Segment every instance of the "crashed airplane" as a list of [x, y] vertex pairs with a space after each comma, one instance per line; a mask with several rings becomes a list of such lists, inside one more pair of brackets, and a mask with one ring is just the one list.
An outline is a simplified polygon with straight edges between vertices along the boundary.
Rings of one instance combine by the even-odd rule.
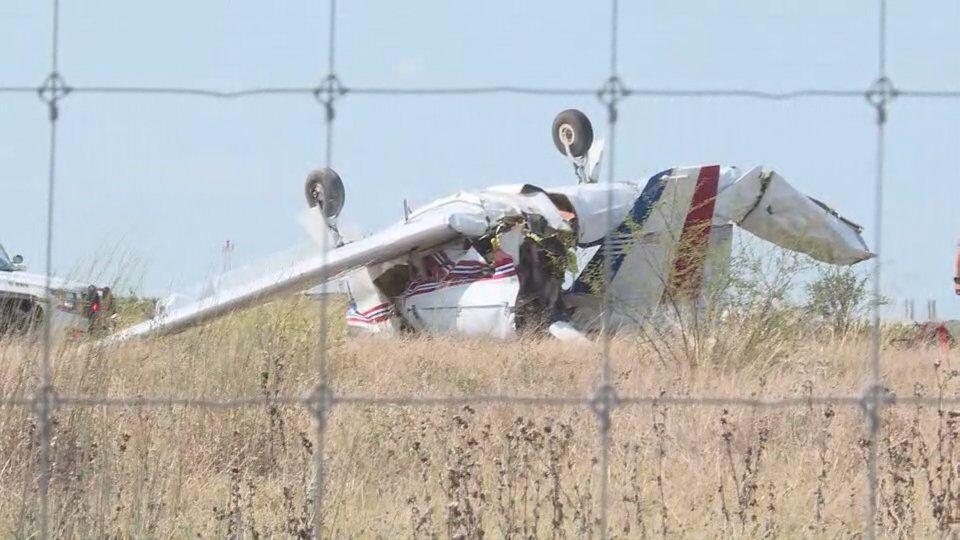
[[872, 257], [861, 236], [861, 228], [822, 203], [800, 193], [775, 171], [758, 166], [746, 169], [715, 164], [667, 169], [642, 182], [597, 182], [604, 141], [594, 139], [591, 125], [585, 114], [573, 109], [558, 114], [551, 130], [555, 146], [573, 164], [578, 183], [549, 189], [529, 184], [497, 186], [478, 191], [464, 191], [407, 213], [401, 223], [354, 242], [343, 242], [335, 224], [345, 201], [343, 184], [336, 173], [328, 168], [311, 173], [305, 186], [313, 237], [331, 247], [242, 283], [216, 288], [204, 296], [160, 304], [155, 318], [117, 332], [110, 341], [176, 332], [237, 310], [343, 277], [350, 300], [346, 321], [352, 331], [390, 335], [410, 331], [508, 337], [529, 332], [547, 332], [559, 338], [583, 339], [583, 334], [599, 329], [604, 293], [611, 299], [608, 323], [616, 327], [636, 323], [638, 314], [653, 314], [669, 299], [683, 298], [696, 305], [710, 274], [729, 262], [734, 226], [772, 243], [830, 264], [851, 265]]

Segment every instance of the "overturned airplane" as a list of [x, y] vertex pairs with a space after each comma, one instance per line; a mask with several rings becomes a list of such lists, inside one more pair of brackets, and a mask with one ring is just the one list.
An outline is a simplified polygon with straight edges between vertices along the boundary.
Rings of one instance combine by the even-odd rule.
[[696, 305], [710, 274], [729, 262], [734, 225], [764, 240], [828, 263], [850, 265], [872, 257], [861, 236], [861, 228], [822, 203], [800, 193], [776, 172], [758, 166], [747, 169], [710, 165], [670, 168], [643, 182], [597, 182], [604, 142], [594, 139], [590, 121], [579, 111], [571, 109], [556, 116], [552, 136], [557, 149], [572, 162], [579, 183], [550, 189], [527, 184], [497, 186], [478, 191], [464, 191], [405, 214], [403, 221], [368, 237], [346, 244], [337, 232], [336, 221], [345, 201], [343, 181], [329, 168], [311, 173], [305, 186], [313, 237], [331, 247], [242, 283], [214, 288], [204, 296], [163, 303], [154, 318], [116, 333], [111, 342], [138, 336], [170, 334], [237, 310], [343, 277], [349, 297], [348, 327], [357, 332], [392, 334], [408, 331], [451, 332], [504, 338], [527, 332], [548, 332], [557, 337], [582, 339], [582, 333], [599, 329], [604, 294], [609, 295], [609, 323], [616, 327], [637, 322], [638, 314], [652, 314], [669, 299], [682, 298]]

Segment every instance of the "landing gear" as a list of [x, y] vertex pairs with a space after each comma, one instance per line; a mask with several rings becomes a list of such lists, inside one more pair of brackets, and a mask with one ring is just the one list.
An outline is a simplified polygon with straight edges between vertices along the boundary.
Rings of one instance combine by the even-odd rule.
[[305, 183], [305, 193], [308, 205], [312, 207], [319, 207], [324, 216], [329, 220], [336, 218], [342, 210], [345, 200], [345, 192], [344, 185], [340, 177], [333, 169], [325, 168], [310, 172]]
[[580, 183], [591, 183], [597, 181], [593, 173], [596, 168], [590, 161], [596, 161], [600, 158], [596, 156], [591, 160], [590, 151], [594, 141], [594, 135], [591, 123], [584, 113], [576, 109], [569, 109], [563, 111], [556, 116], [552, 128], [552, 136], [554, 144], [558, 151], [569, 159], [574, 166], [575, 173]]
[[567, 109], [557, 115], [553, 123], [552, 132], [553, 142], [560, 153], [567, 156], [571, 159], [585, 157], [592, 144], [594, 135], [591, 123], [584, 113], [576, 109]]

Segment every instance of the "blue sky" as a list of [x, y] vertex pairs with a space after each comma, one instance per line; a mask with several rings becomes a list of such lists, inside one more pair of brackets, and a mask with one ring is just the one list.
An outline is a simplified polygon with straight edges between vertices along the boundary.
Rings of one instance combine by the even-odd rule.
[[[302, 181], [308, 170], [323, 164], [323, 109], [309, 96], [261, 97], [232, 101], [166, 96], [101, 96], [73, 94], [61, 104], [54, 264], [61, 273], [86, 265], [94, 255], [118, 246], [142, 265], [144, 290], [159, 291], [200, 280], [219, 264], [219, 247], [228, 237], [236, 244], [235, 261], [251, 260], [306, 240], [295, 218], [303, 205]], [[547, 133], [554, 114], [567, 106], [584, 109], [602, 129], [604, 110], [594, 97], [379, 97], [352, 95], [339, 102], [333, 162], [347, 184], [346, 223], [367, 232], [401, 218], [403, 197], [417, 204], [460, 189], [518, 180], [555, 186], [571, 179], [566, 163], [556, 155]], [[597, 87], [607, 77], [608, 3], [543, 1], [433, 2], [339, 2], [337, 73], [346, 86], [461, 86], [506, 84], [557, 87]], [[169, 1], [160, 3], [61, 0], [61, 73], [70, 85], [204, 86], [224, 90], [261, 86], [312, 86], [326, 73], [327, 13], [326, 2]], [[809, 88], [866, 89], [876, 77], [877, 2], [805, 1], [779, 2], [620, 2], [620, 73], [627, 85], [638, 87], [712, 88], [739, 87], [776, 91]], [[874, 111], [861, 99], [777, 101], [633, 98], [623, 103], [617, 148], [617, 177], [632, 180], [670, 166], [709, 163], [772, 166], [808, 194], [824, 200], [866, 227], [867, 240], [873, 239]], [[884, 234], [885, 292], [893, 297], [938, 298], [941, 315], [960, 316], [960, 301], [951, 295], [950, 258], [960, 227], [957, 165], [960, 102], [898, 99], [890, 109]], [[46, 111], [35, 95], [0, 94], [0, 241], [38, 270], [43, 267], [47, 136]], [[960, 89], [960, 6], [957, 2], [889, 0], [889, 76], [901, 89]], [[0, 6], [0, 85], [39, 85], [49, 70], [50, 5], [43, 0], [5, 0]]]

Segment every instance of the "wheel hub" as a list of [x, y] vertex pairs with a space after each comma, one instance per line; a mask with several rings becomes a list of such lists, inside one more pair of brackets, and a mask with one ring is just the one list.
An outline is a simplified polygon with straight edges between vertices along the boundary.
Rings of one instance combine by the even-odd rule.
[[315, 203], [322, 208], [324, 196], [322, 187], [318, 182], [312, 186], [311, 195]]
[[567, 124], [562, 124], [558, 130], [559, 139], [565, 146], [569, 147], [573, 145], [576, 138], [575, 131], [571, 125]]

